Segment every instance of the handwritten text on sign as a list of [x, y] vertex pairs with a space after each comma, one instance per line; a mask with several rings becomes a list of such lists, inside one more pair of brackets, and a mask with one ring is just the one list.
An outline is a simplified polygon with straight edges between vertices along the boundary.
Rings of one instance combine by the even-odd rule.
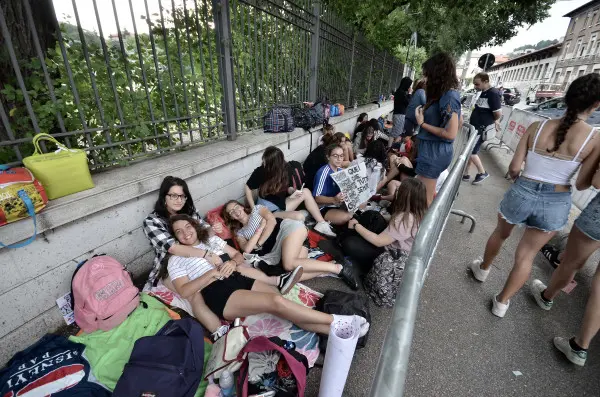
[[368, 178], [365, 164], [361, 162], [341, 171], [331, 174], [332, 178], [340, 188], [345, 197], [345, 202], [349, 212], [355, 212], [361, 204], [367, 202], [371, 196], [368, 184]]

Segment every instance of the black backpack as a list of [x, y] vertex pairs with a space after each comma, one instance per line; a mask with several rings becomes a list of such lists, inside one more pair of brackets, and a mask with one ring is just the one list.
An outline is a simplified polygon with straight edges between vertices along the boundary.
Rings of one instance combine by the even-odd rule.
[[263, 117], [264, 125], [264, 132], [276, 133], [281, 132], [292, 132], [295, 128], [294, 118], [292, 116], [292, 110], [290, 107], [282, 106], [275, 106]]
[[146, 396], [144, 395], [191, 397], [195, 395], [202, 377], [204, 362], [204, 330], [198, 322], [191, 318], [185, 318], [180, 320], [170, 320], [156, 335], [139, 338], [135, 343], [129, 360], [113, 392], [113, 397]]
[[[324, 295], [317, 303], [315, 309], [324, 313], [342, 315], [356, 315], [364, 317], [370, 324], [371, 320], [368, 298], [355, 293], [351, 293], [335, 290], [327, 290]], [[320, 335], [319, 347], [321, 351], [325, 351], [327, 346], [327, 336]], [[363, 348], [366, 345], [368, 333], [364, 336], [359, 338], [357, 344], [357, 349]]]
[[296, 127], [303, 128], [304, 130], [308, 130], [316, 125], [312, 116], [311, 108], [293, 108], [293, 115], [294, 123]]

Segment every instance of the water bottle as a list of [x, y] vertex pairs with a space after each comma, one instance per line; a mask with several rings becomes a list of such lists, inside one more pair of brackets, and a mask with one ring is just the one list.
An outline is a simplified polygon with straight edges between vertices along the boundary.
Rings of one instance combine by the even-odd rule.
[[373, 169], [368, 181], [369, 188], [371, 195], [372, 195], [376, 194], [377, 190], [377, 186], [381, 178], [381, 172], [382, 168], [378, 163]]
[[235, 396], [234, 379], [233, 374], [229, 370], [225, 370], [221, 375], [219, 382], [219, 386], [221, 387], [221, 397], [231, 397]]

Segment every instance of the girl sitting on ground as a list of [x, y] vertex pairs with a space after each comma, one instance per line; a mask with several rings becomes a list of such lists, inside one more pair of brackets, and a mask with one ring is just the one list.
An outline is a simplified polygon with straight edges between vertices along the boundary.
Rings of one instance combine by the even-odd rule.
[[356, 155], [364, 153], [369, 142], [376, 140], [381, 140], [387, 143], [390, 138], [376, 128], [379, 128], [379, 124], [376, 119], [371, 119], [375, 121], [373, 122], [369, 121], [365, 126], [363, 130], [358, 132], [355, 136], [355, 138], [353, 141], [353, 150]]
[[303, 266], [303, 274], [300, 280], [305, 280], [329, 273], [336, 274], [353, 289], [357, 289], [358, 285], [351, 267], [343, 266], [338, 264], [308, 259], [308, 251], [303, 245], [308, 233], [303, 223], [292, 219], [276, 219], [272, 213], [265, 207], [261, 205], [255, 205], [252, 209], [246, 208], [235, 200], [231, 200], [224, 206], [222, 214], [223, 218], [234, 235], [241, 249], [247, 254], [255, 254], [259, 257], [248, 256], [250, 260], [260, 259], [270, 266], [260, 268], [268, 274], [281, 273], [280, 262], [285, 272], [291, 272], [299, 266]]
[[258, 189], [258, 198], [257, 203], [264, 206], [269, 210], [274, 213], [277, 218], [288, 219], [293, 219], [304, 222], [304, 215], [296, 209], [303, 203], [308, 211], [317, 222], [314, 228], [319, 233], [332, 237], [336, 236], [329, 225], [323, 218], [310, 190], [304, 187], [304, 172], [301, 165], [297, 161], [286, 162], [282, 151], [278, 147], [271, 146], [265, 149], [262, 159], [262, 165], [255, 169], [245, 185], [245, 195], [250, 207], [254, 207], [253, 189]]
[[363, 125], [367, 123], [369, 119], [368, 118], [368, 114], [366, 113], [362, 113], [358, 116], [357, 121], [354, 129], [354, 133], [355, 135], [358, 130], [359, 126]]
[[[244, 261], [242, 254], [216, 235], [210, 236], [208, 229], [202, 226], [199, 221], [188, 215], [182, 214], [171, 216], [169, 220], [172, 233], [181, 244], [199, 249], [221, 257], [222, 263], [213, 267], [219, 270], [231, 268], [243, 276], [277, 288], [282, 295], [287, 294], [302, 276], [303, 270], [302, 266], [298, 266], [291, 272], [282, 274], [278, 276], [269, 276], [257, 269], [243, 265]], [[169, 275], [173, 275], [175, 267], [182, 271], [181, 263], [184, 262], [187, 269], [195, 269], [210, 265], [206, 258], [173, 256], [169, 255], [167, 262], [168, 271]], [[200, 305], [193, 305], [194, 308], [200, 308]], [[194, 311], [194, 316], [200, 314]]]
[[342, 165], [344, 168], [348, 167], [355, 158], [353, 150], [353, 145], [345, 134], [341, 132], [334, 133], [336, 139], [334, 140], [339, 141], [340, 146], [344, 149], [344, 161]]
[[[172, 256], [169, 260], [168, 267], [169, 274], [178, 293], [191, 302], [195, 312], [198, 301], [207, 303], [209, 308], [219, 317], [231, 321], [237, 318], [263, 313], [269, 313], [288, 320], [294, 323], [299, 327], [308, 331], [324, 334], [328, 334], [333, 321], [351, 324], [353, 316], [342, 316], [326, 314], [303, 306], [288, 300], [281, 296], [275, 288], [260, 281], [249, 278], [236, 271], [236, 264], [230, 261], [222, 264], [218, 267], [203, 259]], [[173, 218], [171, 225], [181, 244], [189, 247], [200, 246], [210, 246], [207, 236], [192, 218]], [[360, 317], [361, 337], [368, 332], [369, 324], [364, 318]], [[218, 244], [224, 247], [224, 242]]]
[[321, 145], [325, 136], [330, 135], [330, 136], [335, 134], [335, 128], [334, 126], [330, 124], [326, 124], [323, 128], [323, 132], [321, 136], [319, 137], [318, 144]]
[[323, 144], [318, 146], [309, 153], [303, 164], [303, 168], [305, 173], [305, 186], [312, 191], [314, 190], [313, 181], [317, 172], [323, 165], [327, 164], [326, 152], [326, 147], [332, 144], [340, 144], [340, 136], [332, 135], [334, 136], [326, 136], [323, 141]]
[[315, 187], [313, 193], [315, 197], [315, 201], [319, 204], [321, 213], [326, 221], [330, 222], [335, 225], [344, 225], [352, 218], [353, 214], [345, 209], [344, 196], [340, 189], [331, 176], [331, 174], [342, 170], [343, 154], [343, 148], [339, 145], [333, 144], [327, 147], [326, 152], [328, 163], [319, 169], [315, 176], [314, 183]]
[[[163, 181], [159, 190], [159, 195], [152, 212], [143, 220], [143, 230], [155, 251], [154, 266], [150, 273], [148, 280], [144, 289], [148, 290], [157, 285], [159, 281], [163, 283], [165, 287], [175, 292], [176, 290], [168, 276], [167, 270], [163, 263], [164, 258], [169, 254], [185, 257], [202, 258], [214, 265], [222, 264], [221, 258], [217, 255], [204, 249], [179, 244], [169, 227], [169, 216], [183, 214], [190, 216], [197, 221], [204, 227], [210, 230], [210, 226], [203, 221], [201, 215], [197, 212], [186, 182], [180, 178], [168, 176]], [[222, 327], [219, 318], [204, 305], [200, 297], [195, 304], [198, 309], [197, 319], [212, 333], [215, 339], [226, 333], [228, 328]], [[216, 232], [221, 232], [215, 227]]]
[[341, 243], [343, 252], [360, 265], [365, 272], [369, 270], [374, 260], [383, 252], [386, 247], [410, 251], [418, 229], [427, 209], [427, 199], [425, 186], [418, 178], [407, 178], [397, 190], [390, 211], [392, 215], [387, 228], [379, 234], [373, 232], [362, 225], [355, 219], [351, 219], [348, 223], [348, 228], [356, 231], [357, 235], [346, 237]]

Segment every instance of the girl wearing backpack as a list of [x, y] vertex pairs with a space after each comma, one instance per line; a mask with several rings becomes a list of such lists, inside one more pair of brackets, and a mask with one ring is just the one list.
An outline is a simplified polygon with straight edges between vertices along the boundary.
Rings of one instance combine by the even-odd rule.
[[[166, 176], [159, 189], [159, 196], [155, 204], [154, 209], [143, 221], [143, 230], [155, 251], [154, 265], [144, 289], [150, 289], [160, 281], [170, 290], [176, 291], [168, 276], [166, 266], [161, 266], [163, 261], [168, 254], [186, 257], [195, 257], [204, 258], [215, 266], [223, 263], [219, 256], [205, 250], [179, 244], [175, 237], [171, 234], [169, 226], [169, 216], [179, 214], [185, 214], [197, 220], [203, 227], [210, 228], [202, 219], [201, 215], [197, 212], [186, 182], [183, 179], [171, 176]], [[215, 337], [219, 337], [227, 331], [222, 327], [219, 319], [205, 304], [203, 310], [198, 310], [197, 318]], [[196, 307], [200, 307], [203, 302], [199, 299], [196, 303]]]
[[391, 218], [386, 229], [379, 233], [375, 233], [362, 225], [355, 219], [348, 221], [348, 228], [356, 231], [356, 235], [348, 237], [342, 241], [342, 248], [345, 254], [356, 260], [366, 271], [370, 270], [374, 260], [387, 249], [410, 251], [419, 226], [427, 209], [427, 202], [425, 185], [416, 178], [406, 178], [396, 191], [394, 199], [390, 208]]
[[[204, 259], [180, 257], [174, 256], [169, 259], [168, 272], [178, 293], [183, 297], [190, 300], [194, 308], [201, 298], [216, 315], [232, 322], [236, 318], [262, 313], [269, 313], [291, 321], [301, 328], [311, 332], [325, 334], [329, 333], [331, 322], [336, 321], [351, 324], [353, 316], [331, 315], [313, 310], [291, 301], [281, 296], [275, 288], [260, 281], [251, 279], [242, 275], [236, 271], [237, 267], [232, 261], [216, 266]], [[211, 245], [208, 236], [196, 220], [185, 216], [172, 217], [171, 227], [180, 244], [189, 247], [204, 246]], [[364, 318], [359, 317], [361, 328], [360, 336], [364, 336], [368, 332], [369, 324]]]
[[263, 153], [261, 166], [255, 169], [246, 183], [245, 188], [245, 195], [250, 207], [254, 208], [253, 190], [258, 188], [258, 203], [274, 213], [275, 217], [283, 219], [293, 219], [304, 222], [304, 215], [296, 209], [303, 203], [308, 211], [317, 222], [314, 229], [321, 234], [332, 237], [336, 236], [329, 224], [323, 218], [310, 190], [304, 187], [304, 172], [300, 163], [294, 161], [286, 162], [282, 151], [278, 147], [270, 146]]
[[[292, 219], [276, 219], [272, 213], [265, 207], [261, 205], [255, 205], [252, 209], [246, 208], [235, 200], [231, 200], [223, 206], [222, 216], [228, 226], [234, 234], [239, 245], [246, 254], [256, 254], [274, 270], [281, 263], [284, 270], [290, 272], [299, 266], [303, 267], [304, 271], [301, 280], [307, 280], [328, 273], [336, 274], [352, 288], [357, 290], [358, 286], [352, 268], [338, 264], [308, 259], [308, 250], [302, 246], [307, 236], [307, 230], [303, 223]], [[271, 274], [268, 268], [265, 273]]]

